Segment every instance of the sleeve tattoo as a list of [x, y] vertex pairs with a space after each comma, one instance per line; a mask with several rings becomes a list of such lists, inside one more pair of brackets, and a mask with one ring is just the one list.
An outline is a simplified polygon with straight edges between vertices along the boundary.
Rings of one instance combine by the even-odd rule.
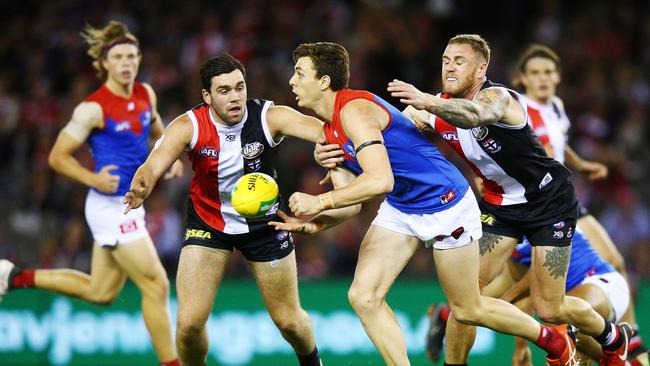
[[438, 116], [447, 122], [461, 128], [471, 128], [496, 122], [502, 117], [506, 109], [509, 96], [505, 95], [501, 90], [495, 89], [483, 89], [477, 95], [475, 101], [457, 98], [448, 100], [449, 102], [442, 105], [436, 105], [426, 110]]

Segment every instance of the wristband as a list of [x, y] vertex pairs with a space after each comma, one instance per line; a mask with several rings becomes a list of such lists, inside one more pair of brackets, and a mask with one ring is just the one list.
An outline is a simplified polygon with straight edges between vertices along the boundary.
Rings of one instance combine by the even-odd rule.
[[332, 196], [332, 191], [329, 191], [329, 192], [318, 195], [320, 203], [322, 212], [323, 211], [325, 210], [334, 208], [334, 206]]

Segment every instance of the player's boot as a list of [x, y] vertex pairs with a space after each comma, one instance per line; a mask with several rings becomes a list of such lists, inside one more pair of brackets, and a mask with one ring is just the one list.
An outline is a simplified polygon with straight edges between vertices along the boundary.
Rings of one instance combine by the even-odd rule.
[[450, 310], [448, 305], [444, 303], [440, 303], [435, 305], [431, 305], [428, 310], [429, 325], [426, 337], [426, 353], [430, 360], [435, 363], [440, 359], [443, 348], [443, 341], [446, 329], [446, 325]]
[[628, 361], [631, 366], [650, 366], [650, 363], [648, 353], [648, 349], [644, 345], [639, 334], [635, 331], [630, 340], [628, 350]]
[[553, 331], [558, 333], [565, 338], [565, 348], [560, 358], [554, 359], [547, 357], [546, 356], [546, 360], [549, 366], [579, 366], [579, 361], [577, 355], [577, 350], [575, 345], [577, 328], [571, 325], [563, 324], [552, 328]]
[[4, 295], [9, 291], [9, 283], [12, 271], [14, 267], [15, 267], [13, 263], [7, 260], [3, 259], [0, 262], [0, 301]]
[[628, 323], [621, 323], [617, 325], [620, 335], [620, 336], [624, 337], [622, 345], [617, 349], [613, 351], [603, 351], [603, 356], [600, 358], [599, 363], [600, 366], [625, 366], [627, 363], [629, 342], [634, 330], [632, 328]]

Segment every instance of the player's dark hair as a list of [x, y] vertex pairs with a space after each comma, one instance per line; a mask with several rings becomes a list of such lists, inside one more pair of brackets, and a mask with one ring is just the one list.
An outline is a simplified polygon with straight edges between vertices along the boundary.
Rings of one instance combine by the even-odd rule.
[[332, 91], [337, 91], [347, 87], [349, 82], [350, 70], [350, 64], [348, 52], [344, 47], [337, 43], [325, 42], [318, 42], [316, 43], [305, 43], [298, 46], [293, 52], [293, 56], [294, 62], [303, 57], [309, 57], [313, 63], [316, 73], [316, 77], [320, 78], [326, 75], [330, 76], [330, 87]]
[[200, 73], [202, 88], [210, 92], [212, 78], [219, 75], [229, 73], [235, 70], [240, 70], [246, 79], [246, 73], [245, 68], [241, 62], [228, 53], [223, 53], [210, 59], [203, 64], [200, 69]]

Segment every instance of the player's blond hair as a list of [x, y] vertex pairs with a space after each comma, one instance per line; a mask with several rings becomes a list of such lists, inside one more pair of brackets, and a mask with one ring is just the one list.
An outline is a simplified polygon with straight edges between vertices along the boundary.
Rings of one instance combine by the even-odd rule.
[[487, 64], [489, 64], [490, 58], [490, 54], [491, 50], [486, 40], [479, 35], [475, 34], [460, 34], [455, 36], [449, 40], [448, 45], [455, 44], [466, 44], [470, 46], [473, 50], [479, 53], [483, 57]]
[[96, 71], [98, 78], [104, 78], [106, 75], [106, 71], [102, 65], [101, 61], [106, 57], [108, 50], [117, 44], [126, 43], [133, 44], [139, 47], [138, 39], [129, 31], [126, 25], [119, 21], [111, 20], [104, 28], [95, 28], [89, 25], [86, 26], [81, 34], [89, 48], [87, 54], [93, 58], [93, 67]]

